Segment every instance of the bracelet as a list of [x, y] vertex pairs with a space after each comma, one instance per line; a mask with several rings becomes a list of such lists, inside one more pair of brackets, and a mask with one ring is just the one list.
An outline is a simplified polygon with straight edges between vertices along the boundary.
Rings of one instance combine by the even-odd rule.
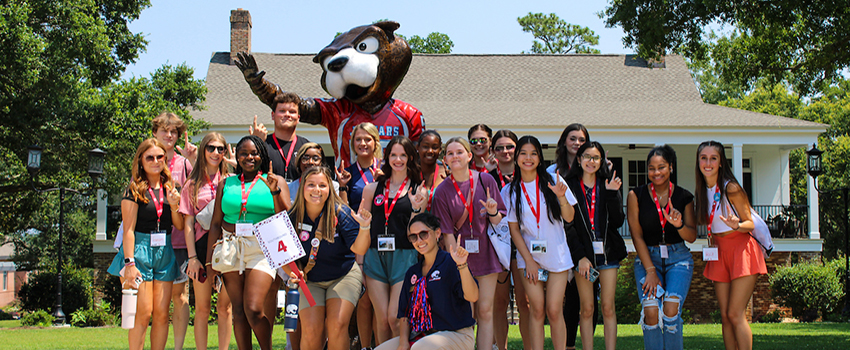
[[363, 230], [370, 230], [371, 228], [371, 224], [367, 226], [360, 226], [360, 229]]
[[[683, 221], [682, 225], [678, 226], [679, 227], [674, 226], [675, 229], [678, 230], [682, 229], [685, 225]], [[740, 228], [740, 225], [739, 226]]]
[[457, 265], [457, 269], [460, 270], [464, 268], [468, 267], [468, 263], [462, 263], [464, 264]]
[[135, 262], [128, 262], [130, 263], [125, 263], [125, 269], [126, 267], [135, 266]]
[[204, 265], [207, 266], [211, 266], [211, 262], [208, 262]]
[[497, 217], [495, 216], [499, 215], [498, 210], [496, 214], [490, 214], [488, 211], [487, 215], [490, 217]]
[[275, 191], [271, 191], [270, 194], [274, 196], [276, 196], [280, 194], [281, 193], [281, 189], [279, 187], [279, 189]]
[[654, 266], [652, 266], [648, 268], [645, 267], [645, 270], [648, 271], [654, 270], [657, 268]]
[[338, 191], [342, 192], [343, 191], [348, 191], [348, 187], [346, 186], [339, 186]]

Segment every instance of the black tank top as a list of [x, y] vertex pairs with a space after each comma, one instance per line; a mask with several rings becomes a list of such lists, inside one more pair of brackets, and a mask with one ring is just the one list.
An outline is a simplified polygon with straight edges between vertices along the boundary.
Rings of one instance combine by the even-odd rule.
[[[372, 216], [371, 229], [371, 240], [370, 247], [377, 249], [378, 243], [377, 236], [387, 234], [395, 236], [395, 245], [396, 249], [415, 249], [409, 241], [407, 237], [407, 229], [413, 209], [409, 198], [406, 192], [401, 193], [396, 204], [392, 207], [392, 201], [396, 193], [391, 196], [387, 196], [385, 192], [385, 187], [386, 181], [378, 182], [372, 202], [371, 211]], [[385, 211], [388, 200], [393, 209], [389, 217], [389, 222], [386, 222], [385, 215]], [[414, 190], [416, 189], [416, 185], [410, 183], [408, 187]]]
[[[661, 242], [661, 233], [662, 229], [659, 218], [656, 206], [648, 183], [639, 187], [634, 190], [638, 198], [639, 212], [639, 220], [645, 242], [647, 246], [658, 246]], [[694, 197], [690, 192], [683, 188], [674, 185], [674, 189], [671, 199], [672, 207], [684, 214], [685, 208], [688, 204], [693, 202]], [[669, 222], [665, 222], [664, 230], [665, 236], [665, 243], [670, 244], [679, 243], [684, 241], [678, 233], [677, 229]]]

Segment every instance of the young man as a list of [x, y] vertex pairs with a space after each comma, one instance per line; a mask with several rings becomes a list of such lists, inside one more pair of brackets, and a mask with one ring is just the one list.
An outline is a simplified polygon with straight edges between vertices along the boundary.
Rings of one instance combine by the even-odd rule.
[[269, 135], [264, 125], [258, 123], [255, 115], [254, 124], [249, 129], [250, 133], [265, 140], [272, 165], [275, 174], [280, 174], [286, 179], [287, 183], [294, 181], [297, 177], [298, 170], [297, 157], [297, 152], [303, 144], [310, 142], [307, 138], [296, 136], [296, 128], [300, 119], [299, 111], [300, 97], [296, 94], [288, 92], [276, 95], [270, 107], [272, 108], [271, 117], [274, 123], [274, 132]]

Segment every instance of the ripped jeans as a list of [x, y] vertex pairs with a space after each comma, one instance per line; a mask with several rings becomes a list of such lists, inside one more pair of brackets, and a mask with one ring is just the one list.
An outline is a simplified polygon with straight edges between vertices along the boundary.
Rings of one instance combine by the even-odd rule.
[[[681, 316], [682, 307], [690, 287], [694, 266], [694, 262], [690, 251], [684, 243], [667, 245], [668, 258], [662, 260], [659, 246], [649, 246], [648, 250], [657, 275], [664, 290], [664, 294], [660, 300], [644, 295], [642, 288], [647, 273], [638, 256], [635, 261], [634, 269], [639, 298], [643, 307], [639, 324], [643, 330], [645, 347], [647, 350], [656, 349], [683, 349], [683, 336], [682, 332], [683, 320]], [[646, 325], [645, 314], [647, 308], [656, 308], [658, 316], [653, 325]], [[669, 316], [664, 312], [663, 302], [669, 302], [678, 303], [678, 309], [675, 315]]]

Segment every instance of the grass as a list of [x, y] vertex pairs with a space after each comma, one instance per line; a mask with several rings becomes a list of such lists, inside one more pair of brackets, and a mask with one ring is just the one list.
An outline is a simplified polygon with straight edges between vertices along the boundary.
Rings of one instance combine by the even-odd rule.
[[[3, 349], [127, 349], [127, 331], [117, 327], [95, 328], [20, 328], [20, 321], [0, 321], [0, 343]], [[752, 324], [756, 349], [846, 349], [850, 341], [850, 323], [788, 323], [784, 324]], [[720, 324], [705, 324], [703, 325], [685, 325], [684, 349], [723, 349]], [[618, 349], [643, 349], [642, 330], [636, 325], [619, 325], [618, 330]], [[512, 326], [509, 333], [509, 349], [522, 349], [522, 343], [517, 326]], [[285, 344], [285, 334], [279, 325], [274, 333], [274, 349], [283, 349]], [[190, 326], [183, 349], [194, 349], [193, 327]], [[217, 347], [216, 326], [211, 324], [209, 345], [212, 350]], [[603, 349], [602, 326], [597, 328], [594, 349]], [[167, 348], [173, 348], [173, 331], [169, 336]], [[546, 349], [552, 349], [547, 329]], [[230, 343], [230, 349], [236, 349], [235, 340]], [[254, 343], [254, 349], [260, 348]]]

